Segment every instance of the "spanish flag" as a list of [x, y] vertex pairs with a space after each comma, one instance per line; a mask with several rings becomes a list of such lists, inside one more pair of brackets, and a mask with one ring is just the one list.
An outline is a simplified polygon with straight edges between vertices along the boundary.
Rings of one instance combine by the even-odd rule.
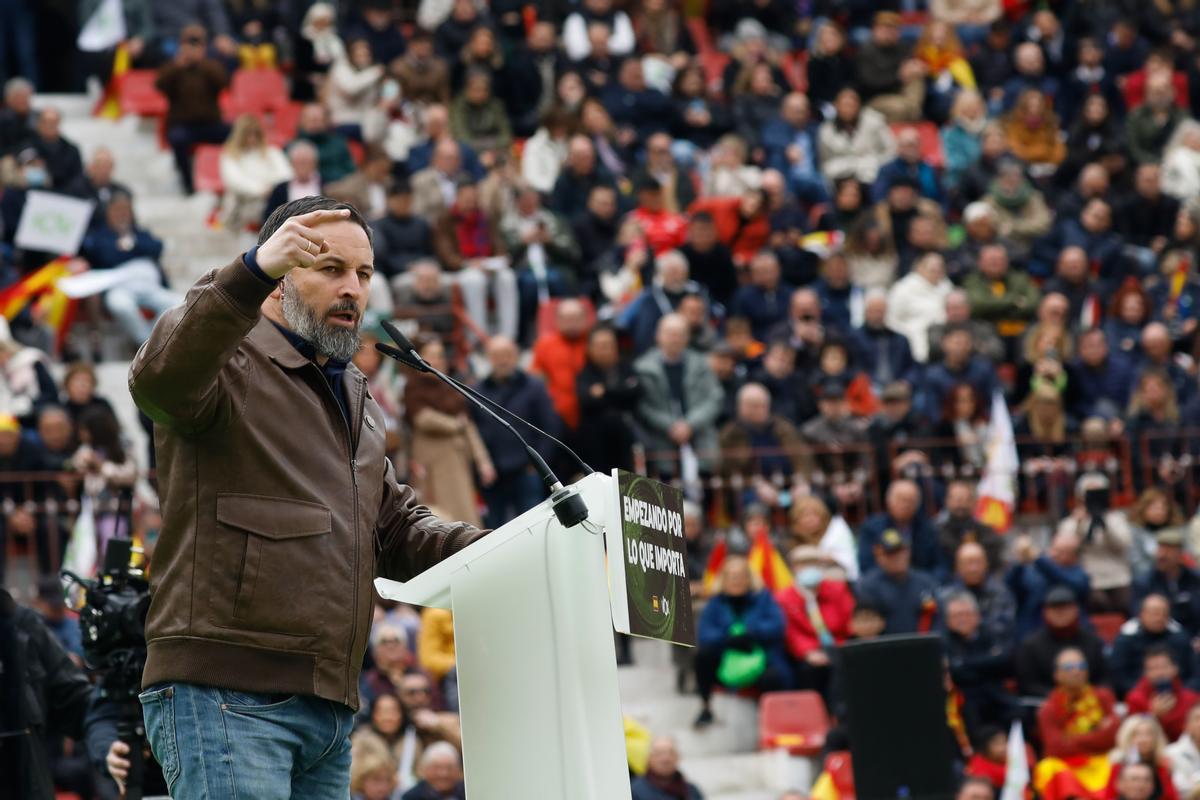
[[111, 75], [105, 86], [104, 90], [93, 111], [93, 115], [107, 119], [119, 119], [123, 114], [120, 102], [120, 90], [124, 75], [130, 71], [131, 61], [127, 46], [123, 43], [118, 45], [115, 53]]
[[66, 257], [60, 257], [48, 263], [11, 286], [0, 291], [0, 313], [6, 321], [11, 321], [33, 302], [35, 318], [55, 332], [55, 348], [60, 352], [68, 330], [75, 316], [77, 301], [67, 297], [57, 286], [57, 282], [70, 274]]
[[[751, 570], [760, 576], [765, 587], [774, 592], [791, 585], [793, 578], [786, 562], [771, 542], [766, 527], [762, 526], [751, 534], [751, 546], [747, 556]], [[712, 594], [722, 565], [728, 553], [728, 546], [725, 539], [721, 539], [714, 546], [706, 566], [703, 582], [705, 594]]]

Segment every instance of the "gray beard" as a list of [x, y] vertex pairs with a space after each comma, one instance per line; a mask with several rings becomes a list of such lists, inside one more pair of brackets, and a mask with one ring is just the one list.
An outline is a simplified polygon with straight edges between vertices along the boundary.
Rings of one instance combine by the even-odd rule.
[[[293, 332], [312, 343], [318, 354], [338, 361], [349, 362], [361, 347], [360, 331], [361, 315], [353, 330], [328, 324], [324, 318], [302, 300], [291, 281], [285, 277], [281, 287], [282, 293], [281, 303], [284, 320]], [[326, 314], [339, 311], [352, 311], [359, 316], [359, 309], [350, 300], [329, 307]]]

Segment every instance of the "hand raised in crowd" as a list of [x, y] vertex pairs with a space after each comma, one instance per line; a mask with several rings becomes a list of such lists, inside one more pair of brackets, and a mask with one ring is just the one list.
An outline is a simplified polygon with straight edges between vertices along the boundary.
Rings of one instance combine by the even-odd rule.
[[308, 268], [316, 264], [320, 254], [329, 251], [324, 235], [315, 228], [320, 224], [348, 219], [350, 211], [346, 209], [320, 210], [287, 219], [257, 251], [256, 258], [259, 268], [271, 278], [280, 279], [295, 267]]
[[1023, 564], [1027, 564], [1031, 563], [1036, 559], [1038, 554], [1037, 549], [1034, 545], [1030, 536], [1026, 534], [1022, 534], [1015, 539], [1014, 544], [1014, 554], [1018, 560]]

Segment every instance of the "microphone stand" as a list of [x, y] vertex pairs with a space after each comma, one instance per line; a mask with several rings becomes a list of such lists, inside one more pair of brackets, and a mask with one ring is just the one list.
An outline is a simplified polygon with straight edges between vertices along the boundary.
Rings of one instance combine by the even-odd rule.
[[430, 373], [499, 423], [520, 442], [539, 476], [551, 494], [552, 508], [558, 521], [566, 528], [571, 528], [587, 519], [588, 511], [583, 498], [574, 489], [564, 486], [542, 457], [516, 430], [510, 423], [466, 390], [456, 381], [432, 366], [419, 355], [404, 336], [389, 323], [383, 322], [384, 328], [401, 347], [397, 348], [381, 343], [376, 343], [376, 349], [383, 354], [417, 371]]

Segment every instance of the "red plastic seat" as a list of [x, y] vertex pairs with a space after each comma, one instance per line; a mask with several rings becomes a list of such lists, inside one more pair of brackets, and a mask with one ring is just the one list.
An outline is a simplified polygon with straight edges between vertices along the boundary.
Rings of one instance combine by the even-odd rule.
[[196, 147], [193, 159], [193, 181], [196, 191], [208, 192], [219, 194], [223, 193], [223, 186], [220, 175], [220, 158], [222, 146], [213, 144], [203, 144]]
[[1106, 644], [1110, 644], [1115, 640], [1127, 618], [1123, 615], [1116, 613], [1109, 613], [1105, 614], [1093, 614], [1090, 618], [1096, 633]]
[[233, 75], [229, 91], [239, 111], [261, 113], [278, 109], [290, 103], [290, 96], [285, 78], [280, 71], [273, 69], [239, 69]]
[[806, 50], [799, 53], [787, 53], [782, 60], [780, 66], [789, 83], [791, 90], [798, 92], [807, 92], [807, 68], [808, 54]]
[[764, 694], [760, 700], [760, 749], [786, 748], [792, 755], [807, 756], [818, 756], [823, 749], [830, 722], [825, 705], [819, 693], [812, 691], [776, 692]]
[[264, 125], [269, 143], [279, 147], [283, 147], [295, 139], [299, 118], [302, 108], [300, 103], [289, 102], [279, 107], [274, 109], [267, 114]]
[[892, 132], [897, 135], [903, 130], [911, 128], [916, 130], [920, 138], [922, 159], [934, 168], [941, 168], [944, 164], [945, 158], [938, 128], [931, 122], [923, 121], [914, 123], [895, 123], [891, 125]]
[[119, 90], [120, 104], [122, 112], [141, 116], [162, 117], [166, 115], [168, 107], [167, 98], [155, 88], [156, 73], [154, 70], [131, 70], [121, 77]]
[[724, 70], [730, 59], [728, 55], [717, 50], [714, 44], [706, 22], [702, 17], [687, 18], [686, 25], [696, 47], [709, 86], [719, 88], [721, 84]]

